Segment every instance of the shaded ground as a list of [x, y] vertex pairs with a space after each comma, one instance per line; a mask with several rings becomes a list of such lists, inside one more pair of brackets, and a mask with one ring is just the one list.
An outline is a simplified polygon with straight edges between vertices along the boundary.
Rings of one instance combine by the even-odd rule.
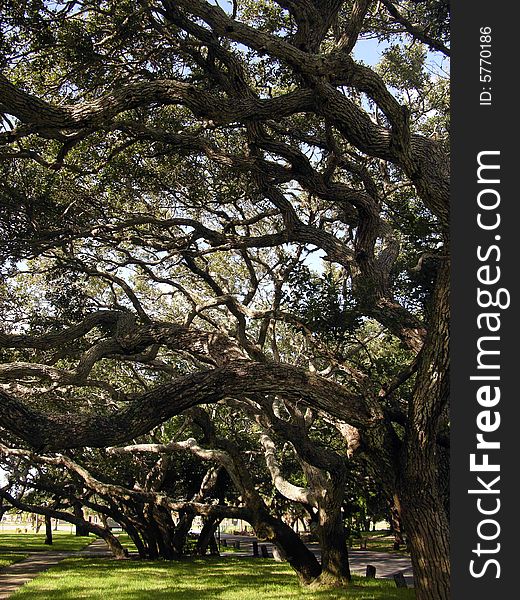
[[[23, 585], [51, 567], [56, 565], [64, 559], [74, 557], [101, 559], [112, 556], [104, 541], [100, 539], [96, 539], [83, 550], [75, 551], [60, 551], [32, 552], [27, 558], [0, 571], [0, 600], [8, 598]], [[368, 564], [375, 566], [377, 571], [376, 576], [382, 578], [391, 578], [396, 573], [400, 572], [404, 574], [409, 586], [413, 585], [411, 562], [409, 557], [397, 554], [392, 554], [367, 550], [359, 550], [351, 549], [350, 554], [350, 560], [351, 570], [353, 574], [364, 576]], [[229, 561], [233, 558], [233, 566], [237, 568], [237, 559], [251, 557], [253, 553], [253, 542], [256, 538], [249, 536], [241, 536], [222, 534], [221, 541], [225, 539], [228, 545], [232, 547], [235, 542], [240, 542], [240, 551], [226, 552], [226, 548], [222, 544], [221, 549], [223, 556]], [[320, 551], [318, 544], [314, 543], [308, 543], [309, 548], [319, 557]], [[128, 575], [133, 566], [129, 564], [129, 571], [118, 562], [117, 569], [124, 569]], [[272, 555], [272, 544], [265, 544], [271, 557]], [[363, 591], [359, 598], [367, 597]], [[64, 598], [70, 597], [65, 594]]]
[[[410, 557], [403, 554], [366, 550], [349, 549], [349, 561], [352, 574], [365, 575], [366, 571], [366, 566], [370, 564], [376, 567], [376, 577], [392, 578], [394, 574], [401, 572], [404, 575], [409, 587], [413, 587], [413, 575], [411, 561]], [[253, 553], [253, 541], [257, 541], [256, 537], [225, 534], [221, 534], [221, 541], [226, 540], [227, 544], [232, 546], [234, 542], [239, 541], [241, 553], [234, 551], [229, 555], [238, 556], [251, 556]], [[306, 544], [319, 559], [321, 554], [319, 545], [315, 542], [311, 542]], [[259, 542], [259, 546], [263, 545], [267, 546], [270, 556], [272, 556], [272, 544]], [[226, 553], [226, 549], [221, 543], [221, 552], [225, 557]]]
[[354, 578], [348, 589], [315, 588], [300, 585], [291, 568], [285, 563], [247, 557], [194, 557], [181, 561], [142, 561], [68, 558], [24, 586], [12, 596], [12, 600], [152, 600], [415, 600], [414, 589], [398, 589], [392, 580], [380, 579]]

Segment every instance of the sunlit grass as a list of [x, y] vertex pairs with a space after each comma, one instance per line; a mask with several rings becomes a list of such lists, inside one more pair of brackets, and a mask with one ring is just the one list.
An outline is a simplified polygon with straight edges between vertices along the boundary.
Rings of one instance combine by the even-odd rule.
[[369, 580], [362, 578], [355, 578], [351, 587], [347, 590], [301, 588], [289, 566], [271, 560], [230, 558], [196, 558], [180, 562], [153, 561], [122, 561], [76, 558], [67, 559], [24, 586], [13, 598], [28, 600], [75, 600], [79, 599], [102, 600], [113, 598], [120, 600], [146, 600], [150, 599], [189, 600], [289, 600], [297, 599], [318, 600], [333, 600], [347, 598], [358, 600], [411, 600], [415, 597], [413, 589], [397, 589], [392, 580]]
[[4, 554], [10, 552], [19, 552], [50, 551], [69, 551], [80, 550], [95, 539], [94, 537], [78, 537], [72, 534], [58, 531], [53, 532], [53, 545], [44, 545], [45, 535], [44, 531], [40, 533], [16, 533], [4, 532], [0, 534], [0, 553]]
[[20, 560], [21, 560], [27, 556], [26, 554], [22, 554], [9, 552], [4, 552], [0, 551], [0, 569]]
[[69, 551], [80, 550], [93, 541], [94, 537], [77, 537], [69, 533], [61, 532], [53, 532], [53, 544], [50, 546], [44, 544], [45, 536], [44, 531], [38, 534], [34, 533], [4, 532], [0, 534], [0, 569], [5, 567], [26, 557], [28, 552], [63, 551]]

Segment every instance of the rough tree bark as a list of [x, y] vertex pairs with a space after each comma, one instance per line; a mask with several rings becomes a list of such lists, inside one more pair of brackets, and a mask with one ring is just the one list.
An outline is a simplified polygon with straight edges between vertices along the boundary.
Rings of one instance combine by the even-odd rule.
[[399, 547], [403, 546], [405, 542], [402, 522], [402, 518], [400, 504], [398, 496], [395, 493], [390, 497], [389, 504], [390, 524], [392, 533], [394, 537], [394, 543], [395, 549], [399, 549]]
[[317, 529], [317, 533], [320, 543], [322, 572], [320, 576], [321, 582], [326, 585], [341, 586], [348, 585], [351, 579], [349, 564], [347, 540], [346, 539], [345, 530], [341, 516], [341, 508], [338, 510], [331, 510], [325, 505], [319, 512], [319, 525]]
[[321, 550], [321, 573], [318, 582], [324, 585], [347, 586], [351, 578], [349, 564], [347, 540], [342, 518], [342, 507], [345, 485], [345, 466], [342, 457], [313, 443], [308, 436], [304, 418], [301, 414], [293, 408], [293, 421], [289, 423], [278, 418], [271, 411], [257, 415], [258, 420], [264, 424], [268, 422], [274, 430], [284, 433], [286, 438], [291, 441], [302, 466], [308, 486], [304, 488], [293, 485], [282, 477], [281, 470], [275, 455], [275, 443], [265, 432], [260, 436], [263, 447], [267, 465], [276, 488], [286, 498], [313, 508], [315, 512], [313, 516]]
[[220, 445], [224, 448], [232, 462], [224, 465], [228, 471], [234, 483], [241, 493], [244, 504], [251, 512], [250, 522], [259, 540], [269, 541], [276, 545], [294, 570], [302, 583], [308, 584], [313, 582], [321, 573], [321, 567], [314, 555], [307, 547], [293, 530], [281, 520], [271, 515], [265, 503], [258, 492], [247, 467], [243, 462], [240, 449], [228, 440], [219, 440]]
[[445, 259], [439, 268], [431, 310], [429, 333], [421, 358], [412, 401], [410, 405], [404, 459], [399, 473], [398, 490], [401, 500], [402, 516], [411, 551], [415, 579], [418, 583], [417, 600], [448, 600], [450, 596], [449, 581], [450, 566], [449, 525], [443, 500], [439, 486], [437, 444], [438, 425], [448, 400], [449, 388], [449, 281], [450, 273], [449, 262]]

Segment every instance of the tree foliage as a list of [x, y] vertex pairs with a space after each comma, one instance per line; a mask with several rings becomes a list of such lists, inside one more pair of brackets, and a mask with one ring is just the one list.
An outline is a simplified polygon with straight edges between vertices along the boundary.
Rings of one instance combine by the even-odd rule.
[[[280, 544], [303, 582], [331, 577], [346, 583], [344, 532], [339, 525], [349, 456], [356, 459], [402, 519], [409, 536], [420, 600], [449, 597], [448, 533], [443, 482], [448, 403], [449, 225], [448, 85], [437, 65], [448, 56], [448, 2], [337, 0], [211, 2], [155, 0], [44, 2], [3, 2], [0, 19], [1, 205], [2, 318], [1, 425], [9, 436], [2, 452], [44, 464], [64, 467], [105, 495], [103, 511], [111, 499], [128, 496], [147, 508], [149, 526], [163, 528], [153, 544], [174, 556], [181, 552], [175, 538], [185, 527], [170, 521], [173, 506], [207, 511], [210, 529], [226, 510], [246, 513], [259, 534]], [[300, 500], [327, 489], [335, 500], [328, 505], [309, 502], [325, 539], [333, 540], [320, 567], [268, 504], [284, 444], [290, 444], [301, 470]], [[200, 508], [201, 470], [188, 493], [172, 483], [166, 505], [158, 504], [156, 490], [133, 489], [164, 458], [179, 475], [188, 463], [167, 459], [177, 449], [221, 465], [234, 485], [239, 507]], [[248, 432], [218, 432], [219, 411], [204, 421], [203, 435], [172, 442], [171, 418], [217, 404], [234, 407]], [[105, 463], [103, 448], [148, 445], [150, 432], [160, 459], [141, 460], [144, 471], [118, 481], [135, 463]], [[373, 68], [352, 56], [364, 38], [387, 44], [379, 65]], [[345, 446], [322, 445], [313, 430], [339, 432]], [[245, 467], [239, 444], [264, 457], [252, 473]]]

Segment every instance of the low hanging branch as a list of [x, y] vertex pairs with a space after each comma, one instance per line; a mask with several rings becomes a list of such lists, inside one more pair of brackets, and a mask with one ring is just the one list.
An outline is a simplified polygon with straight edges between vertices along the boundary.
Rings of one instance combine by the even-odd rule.
[[4, 490], [0, 490], [0, 497], [6, 500], [15, 508], [22, 510], [26, 512], [38, 514], [53, 518], [59, 519], [73, 524], [79, 527], [85, 528], [89, 532], [105, 540], [116, 558], [122, 559], [127, 557], [128, 553], [123, 547], [116, 536], [112, 534], [109, 528], [99, 526], [71, 513], [54, 509], [47, 507], [26, 503], [14, 497], [8, 492]]
[[146, 433], [156, 426], [194, 406], [215, 403], [227, 397], [243, 397], [249, 393], [276, 394], [299, 400], [312, 407], [323, 410], [360, 428], [373, 427], [382, 422], [383, 416], [379, 408], [366, 397], [350, 393], [342, 386], [299, 368], [288, 365], [235, 361], [225, 366], [206, 371], [199, 371], [146, 391], [130, 402], [128, 406], [110, 415], [70, 414], [58, 414], [46, 413], [29, 406], [22, 400], [0, 389], [0, 424], [35, 448], [48, 450], [85, 447], [104, 447], [119, 444]]
[[[103, 497], [111, 497], [126, 501], [135, 500], [146, 503], [151, 502], [174, 511], [190, 510], [197, 514], [204, 516], [224, 518], [229, 517], [249, 520], [251, 514], [247, 508], [210, 504], [194, 501], [174, 501], [165, 494], [160, 492], [155, 492], [138, 489], [130, 489], [119, 485], [103, 482], [95, 477], [84, 467], [69, 457], [64, 455], [49, 456], [37, 454], [25, 449], [13, 448], [0, 444], [0, 454], [7, 456], [15, 456], [22, 457], [34, 463], [61, 466], [78, 475], [86, 486], [94, 492]], [[85, 525], [87, 522], [72, 514], [39, 507], [40, 512], [36, 510], [32, 510], [33, 506], [25, 505], [29, 508], [22, 508], [30, 512], [35, 512], [39, 514], [48, 514], [53, 517], [60, 518], [79, 525]], [[5, 491], [0, 491], [0, 495], [4, 496], [12, 505], [20, 508], [14, 502], [22, 503], [15, 499]], [[176, 450], [188, 448], [192, 445], [192, 440], [188, 440], [185, 444], [180, 443]], [[103, 537], [100, 526], [93, 526], [92, 532]], [[215, 456], [208, 450], [205, 455], [207, 460], [215, 460]], [[112, 449], [113, 454], [119, 450], [123, 452], [128, 451], [124, 449]]]

